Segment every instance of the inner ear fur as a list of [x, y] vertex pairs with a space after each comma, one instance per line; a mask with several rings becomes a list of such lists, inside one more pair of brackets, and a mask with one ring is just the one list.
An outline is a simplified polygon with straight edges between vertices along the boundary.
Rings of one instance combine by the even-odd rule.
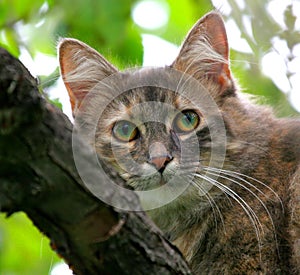
[[58, 51], [61, 74], [69, 95], [72, 109], [74, 115], [76, 111], [80, 106], [85, 96], [97, 83], [106, 77], [118, 71], [115, 67], [111, 64], [100, 54], [97, 51], [80, 41], [75, 39], [66, 38], [61, 40], [58, 47]]
[[224, 21], [219, 13], [215, 11], [209, 13], [199, 20], [192, 28], [188, 34], [182, 45], [179, 55], [171, 66], [178, 70], [193, 75], [197, 80], [212, 79], [220, 88], [220, 93], [223, 93], [233, 86], [233, 81], [229, 66], [229, 49]]

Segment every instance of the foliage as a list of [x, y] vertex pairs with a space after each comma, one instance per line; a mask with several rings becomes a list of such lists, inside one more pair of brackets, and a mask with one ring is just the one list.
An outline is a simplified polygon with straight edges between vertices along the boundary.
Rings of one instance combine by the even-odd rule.
[[[295, 110], [290, 105], [288, 100], [289, 94], [285, 94], [277, 88], [272, 81], [262, 74], [261, 67], [261, 61], [264, 55], [273, 48], [274, 39], [282, 40], [287, 46], [289, 51], [287, 55], [282, 57], [286, 65], [286, 78], [290, 81], [290, 78], [293, 74], [288, 65], [296, 58], [293, 52], [295, 47], [300, 45], [300, 31], [296, 29], [295, 21], [296, 17], [293, 12], [293, 4], [288, 5], [283, 13], [284, 17], [284, 24], [282, 25], [275, 20], [268, 11], [267, 7], [270, 1], [258, 1], [246, 0], [243, 7], [238, 6], [237, 1], [233, 0], [228, 0], [231, 7], [231, 11], [227, 17], [233, 19], [238, 26], [241, 32], [241, 37], [246, 40], [251, 49], [252, 53], [247, 55], [241, 51], [232, 50], [233, 70], [241, 81], [242, 86], [247, 88], [246, 92], [256, 95], [264, 97], [266, 103], [276, 107], [278, 115], [285, 116], [295, 114]], [[235, 60], [243, 60], [248, 62], [235, 62]], [[290, 90], [293, 88], [293, 84], [289, 82]]]
[[5, 219], [4, 214], [0, 214], [0, 274], [20, 274], [24, 275], [41, 274], [48, 274], [53, 264], [59, 260], [58, 256], [54, 252], [50, 250], [48, 238], [42, 236], [38, 229], [33, 226], [31, 221], [27, 218], [25, 214], [19, 213]]
[[[28, 51], [33, 58], [39, 53], [56, 56], [56, 44], [60, 37], [72, 37], [80, 39], [98, 50], [112, 62], [122, 68], [126, 66], [142, 64], [143, 52], [141, 33], [148, 33], [157, 35], [169, 41], [179, 45], [186, 33], [198, 18], [213, 8], [212, 3], [208, 0], [155, 0], [168, 5], [169, 12], [169, 20], [166, 26], [152, 31], [141, 28], [134, 24], [131, 15], [131, 11], [137, 0], [11, 0], [0, 0], [0, 45], [6, 48], [18, 58], [23, 51]], [[270, 50], [275, 37], [285, 41], [290, 52], [286, 59], [286, 63], [294, 60], [293, 50], [300, 42], [300, 35], [295, 26], [296, 17], [293, 12], [292, 5], [288, 6], [284, 12], [284, 26], [280, 25], [267, 11], [268, 0], [261, 1], [245, 0], [243, 6], [238, 5], [236, 0], [227, 0], [232, 10], [226, 15], [227, 19], [233, 19], [241, 31], [242, 38], [246, 40], [251, 49], [251, 54], [236, 49], [231, 51], [232, 65], [234, 73], [240, 81], [241, 86], [247, 88], [245, 92], [264, 97], [266, 103], [277, 106], [279, 115], [290, 115], [295, 113], [288, 100], [288, 95], [279, 90], [272, 81], [261, 73], [261, 57]], [[47, 274], [52, 262], [57, 261], [57, 257], [50, 250], [44, 239], [29, 223], [21, 214], [6, 220], [0, 216], [0, 274]], [[41, 80], [49, 85], [54, 84], [53, 77], [57, 75], [57, 69], [50, 77]], [[287, 69], [286, 74], [289, 80], [293, 73]]]

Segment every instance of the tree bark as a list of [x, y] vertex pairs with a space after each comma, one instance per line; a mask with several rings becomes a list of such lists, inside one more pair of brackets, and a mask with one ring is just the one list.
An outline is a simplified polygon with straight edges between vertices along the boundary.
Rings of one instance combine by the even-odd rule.
[[[44, 99], [38, 88], [37, 82], [22, 64], [5, 50], [0, 48], [0, 211], [5, 212], [9, 215], [18, 211], [24, 211], [39, 229], [50, 238], [52, 247], [58, 254], [62, 256], [76, 274], [191, 274], [179, 251], [163, 237], [161, 233], [146, 216], [143, 212], [126, 212], [107, 205], [93, 195], [84, 185], [79, 175], [74, 162], [72, 148], [72, 124], [63, 113]], [[97, 169], [90, 160], [90, 147], [81, 140], [78, 154], [92, 173], [93, 169]], [[138, 199], [132, 194], [121, 198], [123, 204], [138, 204]], [[123, 181], [110, 170], [112, 177], [122, 185]], [[105, 195], [109, 200], [112, 195], [105, 184]], [[103, 185], [103, 179], [99, 179], [99, 186]]]

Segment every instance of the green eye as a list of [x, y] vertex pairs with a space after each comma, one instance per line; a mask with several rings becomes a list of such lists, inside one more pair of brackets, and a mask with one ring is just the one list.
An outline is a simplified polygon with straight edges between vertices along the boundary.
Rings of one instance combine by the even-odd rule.
[[114, 137], [121, 141], [128, 142], [134, 140], [138, 135], [138, 130], [135, 124], [125, 120], [123, 121], [116, 122], [113, 128], [113, 133]]
[[173, 127], [176, 132], [181, 133], [187, 133], [192, 131], [198, 126], [200, 122], [200, 118], [198, 114], [194, 111], [190, 110], [185, 110], [187, 111], [183, 111], [176, 116], [174, 121], [173, 123]]

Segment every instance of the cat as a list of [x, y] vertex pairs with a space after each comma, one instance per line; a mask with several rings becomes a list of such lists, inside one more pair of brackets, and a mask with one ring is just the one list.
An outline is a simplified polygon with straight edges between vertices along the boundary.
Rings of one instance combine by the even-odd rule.
[[[172, 91], [166, 87], [140, 86], [120, 94], [115, 90], [116, 95], [105, 108], [97, 125], [94, 145], [102, 162], [111, 164], [122, 178], [135, 190], [154, 190], [175, 178], [179, 184], [184, 180], [188, 181], [187, 188], [176, 198], [158, 208], [148, 209], [148, 213], [167, 238], [179, 248], [194, 274], [300, 274], [300, 119], [275, 118], [270, 108], [256, 105], [242, 95], [229, 68], [229, 48], [223, 19], [218, 12], [212, 11], [200, 19], [191, 29], [183, 43], [178, 56], [172, 64], [164, 68], [167, 72], [164, 77], [173, 76], [168, 70], [179, 72], [199, 83], [199, 88], [190, 94], [195, 100], [204, 98], [202, 93], [208, 92], [218, 111], [208, 111], [211, 103], [196, 105], [181, 93]], [[59, 57], [61, 73], [70, 98], [74, 116], [81, 112], [86, 115], [88, 121], [97, 120], [98, 111], [93, 104], [93, 94], [88, 104], [83, 104], [84, 99], [93, 91], [96, 95], [95, 101], [105, 101], [109, 96], [98, 86], [100, 82], [120, 71], [93, 49], [76, 39], [63, 39], [59, 45]], [[122, 72], [118, 82], [126, 82], [130, 77], [139, 80], [158, 78], [163, 70], [153, 68]], [[224, 158], [220, 167], [209, 162], [213, 151], [222, 154], [221, 146], [224, 146]], [[224, 138], [219, 128], [224, 126], [225, 140], [223, 145], [213, 141], [211, 133], [215, 131], [215, 140]], [[186, 148], [186, 158], [182, 157], [183, 143]], [[190, 160], [189, 154], [201, 156]], [[222, 117], [222, 124], [217, 124], [218, 116]], [[169, 80], [180, 82], [181, 78]], [[199, 150], [193, 149], [196, 143]], [[131, 160], [138, 168], [134, 169]]]

